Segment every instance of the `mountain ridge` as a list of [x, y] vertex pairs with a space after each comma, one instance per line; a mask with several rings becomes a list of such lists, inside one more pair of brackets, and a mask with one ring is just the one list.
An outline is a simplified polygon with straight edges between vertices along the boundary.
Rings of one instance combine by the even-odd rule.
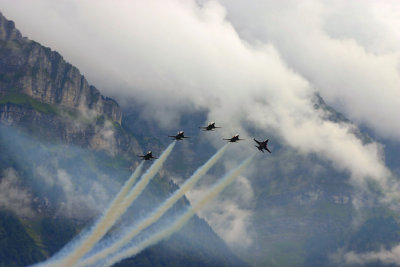
[[[101, 182], [106, 182], [104, 186], [113, 193], [117, 186], [114, 181], [122, 181], [128, 177], [134, 166], [138, 164], [137, 154], [141, 153], [141, 147], [133, 133], [122, 125], [122, 113], [117, 101], [104, 96], [81, 75], [78, 69], [66, 62], [60, 54], [22, 36], [12, 21], [8, 20], [0, 12], [0, 148], [2, 152], [0, 166], [0, 187], [17, 186], [19, 190], [34, 199], [24, 204], [34, 209], [34, 217], [21, 217], [10, 211], [0, 214], [0, 240], [10, 242], [13, 248], [10, 252], [5, 246], [0, 246], [1, 255], [8, 255], [0, 259], [0, 265], [21, 266], [43, 260], [56, 252], [83, 229], [84, 225], [92, 222], [96, 213], [90, 210], [86, 210], [85, 219], [63, 216], [62, 211], [68, 210], [71, 204], [75, 207], [90, 205], [86, 203], [79, 203], [79, 198], [90, 201], [91, 192]], [[122, 262], [117, 266], [129, 266], [133, 262], [141, 266], [154, 266], [161, 262], [166, 266], [189, 265], [202, 267], [206, 263], [211, 266], [247, 266], [237, 258], [214, 232], [205, 221], [195, 216], [180, 232], [132, 259]], [[164, 174], [159, 174], [149, 185], [143, 196], [128, 214], [137, 214], [142, 217], [146, 209], [151, 209], [178, 187], [170, 182]], [[13, 240], [15, 231], [9, 231], [10, 223], [20, 226], [20, 238]], [[177, 212], [189, 204], [184, 198], [172, 209], [172, 213]], [[66, 183], [79, 191], [82, 196], [64, 190], [62, 186]], [[102, 208], [103, 203], [92, 203]], [[7, 177], [10, 172], [14, 174], [14, 178]], [[94, 183], [93, 188], [84, 185]], [[200, 228], [205, 231], [199, 233]]]
[[[140, 153], [141, 149], [136, 139], [121, 127], [122, 115], [121, 109], [116, 101], [101, 94], [94, 86], [90, 85], [77, 68], [66, 62], [60, 54], [22, 36], [15, 26], [14, 22], [7, 20], [0, 12], [0, 117], [4, 123], [24, 128], [29, 131], [35, 132], [46, 140], [62, 141], [71, 144], [83, 145], [91, 149], [108, 151], [108, 153], [124, 155], [130, 157], [134, 154]], [[49, 124], [53, 131], [46, 131], [44, 125]]]
[[15, 28], [14, 22], [7, 20], [0, 12], [0, 41], [2, 41], [3, 52], [1, 56], [0, 67], [0, 73], [6, 84], [0, 82], [0, 89], [3, 95], [9, 93], [8, 88], [28, 95], [44, 103], [60, 105], [69, 108], [77, 109], [84, 113], [87, 109], [92, 110], [105, 115], [120, 124], [122, 115], [118, 103], [114, 100], [104, 96], [93, 86], [91, 86], [77, 68], [66, 62], [59, 53], [41, 45], [22, 36], [20, 32]]

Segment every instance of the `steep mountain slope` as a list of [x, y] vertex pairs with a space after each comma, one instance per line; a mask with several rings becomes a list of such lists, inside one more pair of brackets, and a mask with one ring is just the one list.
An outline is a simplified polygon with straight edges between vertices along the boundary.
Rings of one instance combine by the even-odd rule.
[[[137, 165], [136, 154], [141, 154], [141, 147], [131, 131], [121, 126], [122, 114], [118, 104], [112, 99], [102, 96], [95, 87], [91, 86], [75, 67], [65, 61], [60, 54], [22, 36], [13, 23], [0, 15], [0, 212], [0, 266], [25, 266], [45, 259], [58, 251], [99, 215], [132, 171], [132, 162]], [[204, 221], [195, 216], [182, 230], [168, 240], [145, 251], [133, 259], [122, 262], [118, 266], [129, 266], [133, 263], [138, 266], [235, 266], [246, 266], [243, 262], [233, 255], [224, 243]], [[162, 172], [151, 183], [122, 221], [122, 225], [131, 223], [133, 218], [140, 218], [178, 188]], [[182, 211], [188, 204], [188, 200], [182, 199], [163, 220], [167, 223], [169, 217]], [[161, 144], [155, 140], [154, 145], [161, 151]]]
[[[379, 191], [373, 183], [370, 184], [369, 193], [362, 193], [350, 183], [349, 173], [339, 171], [329, 162], [322, 159], [316, 155], [305, 156], [284, 144], [280, 137], [271, 132], [268, 136], [273, 154], [260, 154], [256, 157], [254, 170], [249, 178], [254, 195], [250, 204], [242, 208], [252, 213], [247, 224], [252, 243], [245, 249], [232, 247], [236, 252], [251, 265], [260, 266], [336, 266], [341, 264], [340, 252], [353, 251], [359, 253], [379, 250], [383, 247], [389, 249], [400, 242], [400, 216], [389, 207], [378, 201]], [[191, 119], [187, 120], [183, 117], [179, 124], [197, 141], [191, 144], [189, 148], [181, 147], [180, 154], [188, 164], [183, 167], [168, 169], [172, 176], [185, 179], [187, 169], [193, 169], [197, 164], [196, 160], [213, 150], [207, 142], [198, 142], [204, 134], [198, 131], [198, 126], [203, 125], [206, 115], [200, 112], [196, 114], [191, 114]], [[156, 123], [140, 121], [133, 115], [140, 111], [130, 108], [123, 119], [123, 123], [135, 127], [135, 123], [142, 126], [142, 133], [138, 133], [139, 138], [153, 139], [159, 130], [153, 128]], [[320, 96], [315, 95], [315, 109], [322, 109], [326, 112], [328, 119], [337, 122], [349, 122], [345, 117], [327, 105]], [[359, 139], [366, 143], [373, 142], [372, 138], [365, 133], [354, 128]], [[233, 195], [228, 192], [221, 199], [235, 199]], [[258, 136], [256, 129], [248, 129], [249, 135]], [[224, 215], [224, 211], [214, 210], [213, 216]], [[388, 266], [381, 262], [374, 262], [372, 266]], [[240, 196], [236, 201], [237, 207], [242, 207]], [[195, 149], [196, 157], [190, 151]]]
[[[137, 141], [120, 127], [121, 121], [121, 111], [117, 103], [112, 99], [102, 96], [96, 88], [90, 85], [77, 69], [63, 59], [61, 55], [35, 42], [22, 37], [20, 33], [14, 26], [14, 22], [6, 20], [0, 13], [0, 117], [3, 123], [17, 125], [51, 140], [84, 146], [94, 149], [106, 150], [110, 153], [128, 154], [134, 152], [140, 151]], [[48, 132], [47, 127], [54, 130]]]
[[120, 124], [121, 120], [121, 112], [118, 105], [114, 100], [102, 96], [96, 88], [89, 85], [85, 78], [80, 74], [79, 70], [70, 64], [64, 61], [61, 55], [35, 42], [22, 37], [20, 33], [14, 26], [14, 22], [6, 20], [0, 13], [0, 39], [2, 42], [2, 50], [0, 68], [2, 80], [0, 84], [1, 94], [4, 96], [11, 93], [18, 93], [25, 94], [41, 102], [53, 105], [58, 105], [69, 108], [75, 108], [85, 111], [89, 109], [96, 111], [109, 117]]

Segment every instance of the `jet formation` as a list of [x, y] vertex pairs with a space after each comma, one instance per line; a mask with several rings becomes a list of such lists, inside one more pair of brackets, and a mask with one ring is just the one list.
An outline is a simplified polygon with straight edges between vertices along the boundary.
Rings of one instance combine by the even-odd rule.
[[[267, 139], [264, 141], [259, 141], [254, 138], [253, 139], [257, 144], [255, 147], [260, 151], [264, 153], [264, 150], [269, 151], [267, 152], [272, 153], [269, 149], [268, 147], [268, 143], [269, 139]], [[215, 122], [209, 122], [207, 126], [200, 126], [199, 128], [203, 131], [214, 131], [212, 130], [219, 128], [223, 128], [215, 126]], [[189, 137], [184, 135], [184, 131], [180, 131], [175, 135], [171, 135], [167, 136], [175, 140], [181, 140], [186, 139], [191, 137]], [[245, 139], [241, 139], [239, 138], [239, 134], [236, 134], [230, 138], [224, 138], [223, 140], [227, 141], [231, 143], [235, 143], [238, 141], [246, 140]], [[150, 152], [149, 150], [145, 155], [141, 156], [142, 155], [138, 155], [138, 157], [142, 157], [143, 160], [147, 160], [158, 159], [154, 157], [153, 158], [151, 150]]]

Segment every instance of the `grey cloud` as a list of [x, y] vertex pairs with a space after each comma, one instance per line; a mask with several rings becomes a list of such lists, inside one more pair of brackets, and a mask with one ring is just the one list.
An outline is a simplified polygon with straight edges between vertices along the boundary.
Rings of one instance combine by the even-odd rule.
[[[225, 190], [222, 195], [214, 200], [200, 211], [199, 215], [207, 220], [207, 221], [220, 236], [234, 249], [244, 249], [252, 244], [254, 235], [253, 230], [250, 226], [250, 222], [254, 213], [250, 208], [253, 200], [254, 194], [251, 186], [247, 178], [240, 176], [234, 184], [229, 186], [229, 190]], [[202, 197], [209, 188], [208, 185], [191, 190], [187, 195], [191, 202], [195, 202]]]
[[249, 40], [260, 40], [273, 44], [277, 49], [289, 66], [309, 80], [312, 85], [317, 88], [328, 102], [345, 113], [350, 118], [360, 123], [365, 124], [384, 137], [400, 141], [400, 122], [393, 120], [400, 110], [400, 91], [397, 87], [400, 83], [399, 67], [400, 59], [400, 36], [399, 2], [395, 1], [321, 1], [317, 0], [303, 1], [255, 1], [250, 5], [245, 1], [221, 1], [228, 11], [228, 18], [235, 26], [243, 37]]
[[[64, 216], [72, 218], [87, 219], [92, 217], [104, 208], [107, 202], [110, 198], [110, 194], [103, 185], [99, 181], [93, 180], [87, 181], [87, 177], [72, 177], [66, 169], [58, 169], [54, 172], [49, 170], [44, 166], [38, 166], [36, 170], [39, 179], [41, 179], [47, 186], [52, 187], [57, 186], [61, 188], [64, 195], [64, 199], [57, 208], [57, 212]], [[84, 182], [77, 182], [77, 179], [84, 180]], [[102, 177], [106, 179], [108, 177]]]
[[399, 22], [398, 16], [399, 14], [397, 1], [366, 1], [362, 2], [354, 1], [321, 1], [328, 10], [324, 20], [323, 28], [328, 35], [335, 39], [353, 39], [369, 52], [381, 55], [399, 50], [400, 40], [398, 37], [398, 31], [397, 26]]
[[331, 256], [331, 259], [337, 263], [345, 266], [364, 265], [373, 263], [380, 262], [384, 264], [391, 264], [399, 266], [400, 264], [400, 245], [397, 245], [388, 250], [382, 247], [379, 251], [375, 251], [363, 253], [349, 252], [338, 251], [337, 253]]
[[110, 121], [106, 120], [103, 126], [96, 126], [95, 130], [96, 134], [95, 135], [91, 141], [90, 145], [94, 148], [100, 150], [104, 150], [111, 154], [111, 155], [115, 155], [117, 151], [116, 140], [114, 136], [115, 132], [114, 127]]
[[19, 177], [15, 170], [10, 168], [5, 170], [2, 174], [2, 177], [0, 181], [0, 208], [9, 210], [15, 212], [18, 216], [25, 217], [33, 217], [35, 213], [32, 208], [32, 201], [33, 199], [31, 193], [26, 189], [22, 188], [19, 181]]

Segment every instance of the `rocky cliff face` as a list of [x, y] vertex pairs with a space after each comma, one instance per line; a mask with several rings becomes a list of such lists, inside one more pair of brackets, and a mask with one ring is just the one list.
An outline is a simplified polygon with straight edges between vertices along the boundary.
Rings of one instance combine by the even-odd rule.
[[[131, 153], [137, 153], [140, 149], [137, 141], [120, 127], [122, 118], [121, 108], [113, 99], [102, 96], [96, 88], [90, 85], [77, 68], [66, 62], [60, 54], [22, 36], [20, 32], [15, 28], [14, 22], [8, 20], [0, 14], [0, 118], [2, 122], [11, 125], [17, 125], [28, 130], [36, 132], [43, 137], [87, 147], [94, 149], [106, 150], [112, 154]], [[39, 125], [51, 125], [54, 131], [48, 131]]]
[[66, 62], [60, 54], [38, 44], [23, 37], [15, 27], [13, 22], [6, 19], [0, 14], [0, 90], [3, 95], [12, 91], [27, 94], [33, 98], [45, 103], [77, 109], [84, 112], [88, 109], [105, 115], [120, 124], [121, 122], [121, 111], [117, 103], [113, 100], [109, 98], [103, 97], [95, 87], [89, 85], [86, 79], [82, 76], [77, 68]]
[[15, 25], [13, 21], [9, 21], [0, 13], [0, 40], [20, 40], [22, 39], [22, 35], [21, 34], [15, 27]]

